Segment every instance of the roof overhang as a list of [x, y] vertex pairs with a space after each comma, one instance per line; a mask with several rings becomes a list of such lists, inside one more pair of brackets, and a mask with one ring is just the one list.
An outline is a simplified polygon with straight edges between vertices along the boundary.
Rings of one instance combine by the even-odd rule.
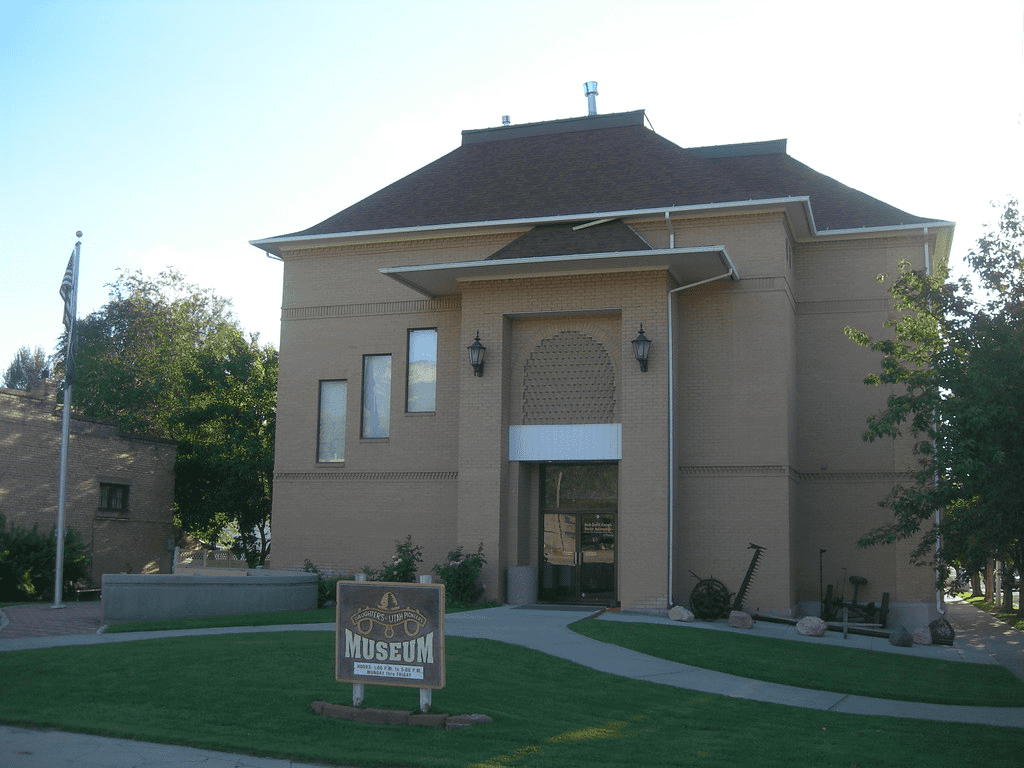
[[333, 247], [346, 245], [446, 238], [455, 235], [521, 231], [525, 228], [546, 224], [595, 222], [601, 220], [620, 219], [629, 224], [668, 214], [676, 219], [697, 218], [722, 214], [753, 214], [783, 211], [795, 241], [842, 240], [905, 235], [913, 231], [935, 234], [936, 240], [936, 257], [948, 260], [954, 226], [953, 222], [943, 221], [838, 230], [818, 229], [808, 195], [778, 198], [612, 211], [601, 211], [544, 217], [464, 222], [434, 225], [310, 235], [288, 235], [249, 241], [252, 245], [265, 251], [268, 255], [281, 259], [290, 251]]
[[383, 268], [381, 273], [430, 298], [459, 294], [463, 283], [474, 281], [598, 274], [644, 271], [668, 271], [679, 285], [689, 285], [725, 278], [738, 279], [737, 271], [723, 246], [685, 248], [606, 253], [566, 255]]
[[250, 241], [250, 244], [277, 258], [283, 258], [288, 251], [330, 247], [358, 243], [397, 242], [407, 240], [450, 237], [454, 234], [485, 234], [491, 232], [514, 231], [545, 224], [564, 223], [583, 223], [601, 220], [619, 219], [631, 223], [655, 217], [662, 218], [665, 213], [680, 217], [697, 217], [722, 213], [761, 213], [784, 209], [797, 239], [802, 240], [817, 234], [808, 196], [793, 197], [690, 205], [673, 205], [650, 208], [613, 211], [596, 211], [554, 216], [496, 220], [461, 222], [433, 225], [306, 235], [293, 234]]

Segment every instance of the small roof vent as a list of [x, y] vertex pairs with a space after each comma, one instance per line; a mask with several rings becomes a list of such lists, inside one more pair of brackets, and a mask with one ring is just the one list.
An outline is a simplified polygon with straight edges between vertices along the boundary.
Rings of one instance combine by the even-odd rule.
[[589, 81], [584, 84], [585, 90], [585, 94], [588, 99], [588, 116], [592, 116], [597, 115], [596, 98], [598, 94], [597, 83], [596, 81]]
[[508, 115], [503, 115], [502, 118], [502, 125], [505, 126], [510, 126], [510, 116]]

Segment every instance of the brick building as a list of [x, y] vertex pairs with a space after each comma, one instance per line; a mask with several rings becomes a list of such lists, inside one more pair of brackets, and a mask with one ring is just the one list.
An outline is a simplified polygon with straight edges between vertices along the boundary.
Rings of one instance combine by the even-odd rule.
[[[878, 333], [892, 312], [888, 293], [874, 278], [904, 260], [928, 269], [947, 260], [953, 224], [908, 214], [825, 176], [789, 157], [784, 141], [683, 149], [648, 129], [641, 111], [463, 132], [456, 150], [307, 230], [252, 242], [284, 263], [284, 280], [275, 479], [273, 567], [296, 567], [305, 561], [349, 573], [382, 562], [408, 533], [425, 549], [424, 571], [457, 545], [485, 548], [487, 597], [504, 600], [508, 569], [536, 573], [539, 601], [619, 603], [625, 609], [658, 611], [687, 601], [697, 576], [715, 576], [735, 592], [748, 566], [751, 542], [767, 548], [744, 605], [765, 612], [817, 611], [823, 581], [834, 584], [845, 573], [865, 577], [860, 599], [877, 601], [887, 591], [897, 612], [926, 615], [935, 598], [932, 573], [908, 566], [905, 547], [858, 549], [856, 539], [889, 515], [876, 504], [912, 465], [907, 445], [861, 442], [866, 416], [880, 409], [888, 392], [861, 383], [878, 361], [843, 336], [846, 324]], [[466, 350], [478, 339], [485, 348], [482, 371], [472, 369]], [[645, 368], [633, 355], [640, 328], [651, 343]]]
[[[98, 586], [103, 573], [145, 573], [170, 572], [173, 547], [172, 511], [176, 446], [172, 441], [120, 433], [115, 426], [72, 416], [70, 424], [65, 514], [67, 527], [76, 530], [93, 552], [93, 579]], [[48, 532], [56, 525], [60, 474], [61, 414], [57, 399], [58, 383], [44, 380], [28, 391], [0, 388], [0, 510], [9, 525]]]

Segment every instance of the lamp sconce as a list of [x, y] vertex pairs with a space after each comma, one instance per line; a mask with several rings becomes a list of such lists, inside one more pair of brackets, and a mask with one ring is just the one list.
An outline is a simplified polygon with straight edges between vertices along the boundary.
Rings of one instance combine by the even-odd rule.
[[652, 342], [645, 336], [642, 323], [641, 323], [639, 332], [636, 338], [632, 340], [632, 344], [634, 355], [640, 366], [641, 372], [647, 372], [648, 368], [648, 359], [650, 347]]
[[469, 353], [470, 363], [473, 369], [474, 376], [482, 377], [484, 369], [484, 356], [486, 347], [480, 343], [479, 331], [477, 331], [475, 339], [473, 343], [467, 347]]

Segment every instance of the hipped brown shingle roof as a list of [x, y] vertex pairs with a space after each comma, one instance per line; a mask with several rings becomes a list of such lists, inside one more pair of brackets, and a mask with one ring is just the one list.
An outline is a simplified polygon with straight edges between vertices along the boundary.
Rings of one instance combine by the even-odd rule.
[[465, 133], [463, 146], [316, 225], [290, 236], [319, 235], [437, 225], [566, 216], [586, 217], [591, 214], [803, 196], [809, 196], [817, 230], [906, 225], [928, 222], [844, 185], [796, 161], [785, 152], [785, 141], [684, 150], [643, 126], [643, 111]]

